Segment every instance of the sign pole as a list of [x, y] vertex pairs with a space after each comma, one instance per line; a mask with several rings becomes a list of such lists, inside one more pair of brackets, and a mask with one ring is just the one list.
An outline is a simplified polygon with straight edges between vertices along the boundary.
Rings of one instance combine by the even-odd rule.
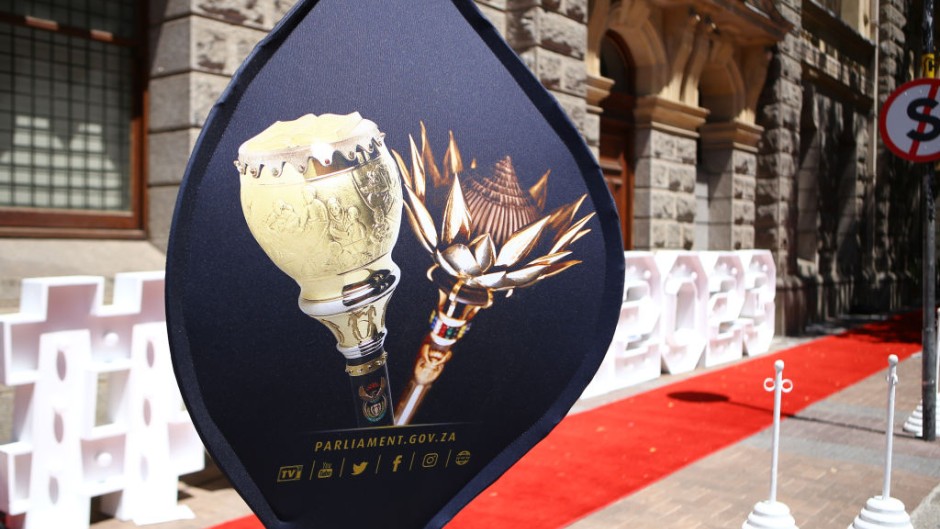
[[933, 195], [934, 167], [932, 163], [928, 163], [923, 176], [923, 201], [925, 216], [923, 299], [924, 305], [923, 326], [922, 383], [923, 421], [923, 439], [932, 442], [936, 437], [936, 411], [937, 387], [936, 383], [937, 359], [935, 296], [936, 281], [935, 202]]
[[926, 441], [936, 440], [937, 418], [937, 380], [936, 279], [936, 234], [935, 230], [936, 206], [934, 193], [935, 163], [940, 160], [940, 78], [936, 78], [936, 58], [933, 53], [934, 43], [933, 32], [934, 0], [924, 0], [923, 25], [923, 48], [921, 69], [922, 77], [903, 84], [888, 96], [879, 115], [879, 126], [885, 146], [897, 156], [910, 162], [927, 164], [922, 173], [923, 244], [922, 251], [922, 300], [923, 304], [922, 355], [922, 435]]
[[[923, 437], [925, 441], [932, 441], [936, 439], [937, 359], [935, 296], [936, 282], [936, 242], [935, 227], [936, 207], [933, 190], [934, 186], [934, 162], [927, 162], [924, 173], [922, 187], [924, 214], [924, 230], [923, 303], [924, 307], [923, 318], [922, 397], [924, 418], [923, 427]], [[933, 32], [934, 0], [924, 0], [923, 9], [923, 61], [922, 74], [926, 77], [934, 77], [936, 69], [933, 52], [934, 44]]]

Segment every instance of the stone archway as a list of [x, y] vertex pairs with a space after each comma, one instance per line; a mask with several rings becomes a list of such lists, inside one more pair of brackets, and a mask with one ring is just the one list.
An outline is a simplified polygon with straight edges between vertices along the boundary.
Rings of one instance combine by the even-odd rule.
[[629, 53], [634, 71], [635, 95], [640, 96], [659, 93], [668, 81], [667, 51], [661, 33], [650, 13], [657, 9], [650, 0], [594, 0], [592, 4], [588, 28], [587, 72], [589, 76], [599, 76], [601, 42], [611, 33], [616, 33], [620, 40], [620, 46]]
[[[638, 97], [659, 93], [668, 82], [667, 51], [661, 37], [661, 31], [649, 15], [655, 8], [651, 0], [593, 0], [590, 4], [586, 61], [588, 112], [598, 115], [599, 133], [598, 159], [620, 214], [625, 249], [637, 247], [635, 215], [636, 135], [637, 118], [634, 111]], [[648, 248], [647, 237], [641, 237], [639, 248]], [[648, 213], [639, 216], [644, 226], [648, 226]]]
[[[745, 0], [747, 11], [737, 7], [741, 0], [591, 0], [586, 59], [588, 109], [604, 127], [601, 136], [610, 138], [618, 116], [625, 123], [627, 114], [607, 99], [615, 82], [601, 71], [601, 62], [610, 63], [612, 43], [629, 64], [633, 78], [630, 104], [633, 127], [621, 126], [621, 131], [629, 130], [634, 142], [621, 152], [599, 153], [602, 164], [622, 154], [633, 170], [633, 207], [620, 213], [631, 216], [633, 246], [638, 249], [673, 248], [749, 248], [754, 246], [756, 147], [762, 130], [754, 125], [757, 101], [767, 70], [767, 46], [779, 40], [787, 29], [768, 0]], [[695, 187], [701, 166], [712, 165], [710, 172], [718, 176], [702, 177], [708, 189], [702, 192], [706, 209], [698, 213]], [[699, 154], [708, 150], [707, 161]]]

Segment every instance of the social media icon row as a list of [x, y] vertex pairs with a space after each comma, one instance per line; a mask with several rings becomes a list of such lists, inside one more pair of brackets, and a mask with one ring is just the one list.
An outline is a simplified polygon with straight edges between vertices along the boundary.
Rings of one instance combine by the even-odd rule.
[[[451, 465], [463, 466], [469, 463], [471, 458], [471, 451], [463, 450], [454, 454], [452, 450], [443, 455], [437, 452], [397, 454], [391, 458], [390, 462], [384, 462], [381, 455], [374, 460], [367, 459], [353, 460], [342, 459], [338, 467], [331, 461], [314, 462], [307, 478], [308, 480], [350, 476], [360, 476], [368, 473], [375, 474], [387, 472], [395, 473], [412, 471], [416, 469], [426, 469], [445, 468]], [[299, 481], [304, 478], [304, 465], [289, 465], [278, 468], [277, 483]]]

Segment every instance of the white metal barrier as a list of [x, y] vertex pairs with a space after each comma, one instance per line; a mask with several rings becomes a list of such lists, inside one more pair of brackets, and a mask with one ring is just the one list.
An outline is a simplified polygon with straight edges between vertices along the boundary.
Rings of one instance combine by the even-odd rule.
[[[172, 370], [164, 316], [163, 272], [117, 274], [112, 305], [103, 305], [104, 278], [87, 276], [32, 279], [23, 280], [19, 313], [0, 315], [0, 382], [14, 388], [13, 441], [0, 446], [0, 509], [9, 514], [8, 525], [15, 529], [84, 529], [89, 527], [91, 498], [101, 496], [103, 510], [123, 520], [140, 524], [192, 517], [192, 512], [177, 503], [179, 476], [204, 468], [204, 450], [182, 402]], [[107, 387], [105, 410], [98, 410], [99, 387]]]
[[766, 249], [728, 252], [691, 252], [681, 251], [625, 252], [625, 284], [619, 322], [607, 354], [594, 379], [584, 392], [583, 397], [596, 396], [658, 377], [661, 372], [676, 373], [688, 372], [700, 366], [712, 366], [735, 360], [746, 354], [753, 356], [767, 352], [774, 334], [776, 274], [772, 255]]

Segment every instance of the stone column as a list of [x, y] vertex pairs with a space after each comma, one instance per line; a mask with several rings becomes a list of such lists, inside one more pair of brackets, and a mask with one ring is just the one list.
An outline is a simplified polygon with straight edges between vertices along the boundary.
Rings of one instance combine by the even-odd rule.
[[597, 145], [599, 141], [599, 118], [587, 115], [587, 94], [585, 57], [587, 46], [587, 0], [507, 0], [506, 39], [546, 88], [552, 93], [589, 145]]
[[254, 46], [286, 12], [293, 2], [258, 2], [250, 0], [168, 0], [150, 2], [151, 66], [149, 86], [148, 173], [148, 192], [149, 198], [148, 223], [151, 242], [166, 250], [169, 227], [180, 183], [193, 146], [210, 109], [229, 81], [231, 76]]
[[776, 259], [778, 288], [777, 305], [777, 332], [781, 334], [794, 334], [802, 330], [805, 312], [801, 304], [800, 282], [796, 275], [795, 253], [790, 253], [790, 243], [794, 239], [796, 202], [794, 180], [796, 174], [800, 140], [800, 119], [802, 104], [802, 77], [801, 5], [799, 0], [782, 0], [776, 4], [779, 11], [794, 27], [776, 47], [768, 75], [769, 79], [759, 100], [757, 123], [765, 129], [765, 139], [757, 157], [756, 215], [755, 222], [755, 247], [771, 250]]
[[694, 243], [696, 202], [695, 193], [698, 129], [705, 121], [708, 111], [656, 96], [649, 96], [638, 99], [635, 111], [636, 123], [635, 135], [636, 143], [634, 233], [634, 246], [638, 251], [661, 248], [676, 249], [691, 249]]
[[754, 247], [755, 194], [757, 157], [757, 146], [761, 138], [762, 128], [742, 122], [733, 121], [721, 123], [711, 123], [701, 126], [701, 168], [708, 172], [709, 219], [708, 250], [728, 250], [749, 249]]

